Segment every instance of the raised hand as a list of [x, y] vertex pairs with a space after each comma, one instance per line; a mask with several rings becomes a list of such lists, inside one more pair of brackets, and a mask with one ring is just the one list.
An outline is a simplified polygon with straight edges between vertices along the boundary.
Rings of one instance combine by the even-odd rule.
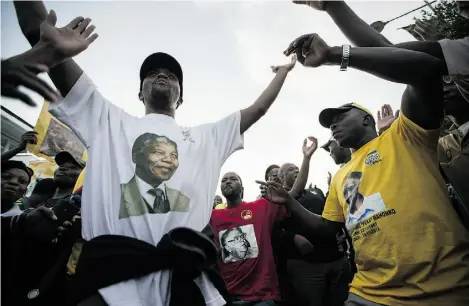
[[37, 138], [37, 132], [33, 131], [28, 131], [21, 136], [21, 141], [19, 147], [23, 150], [25, 149], [28, 144], [37, 144], [38, 139]]
[[322, 11], [326, 10], [325, 9], [325, 1], [293, 1], [294, 5], [295, 4], [305, 5], [317, 10]]
[[377, 126], [379, 133], [380, 134], [389, 128], [394, 121], [398, 118], [399, 114], [399, 110], [398, 109], [394, 115], [393, 112], [391, 105], [386, 104], [382, 106], [381, 111], [382, 112], [378, 111], [377, 116], [378, 120], [377, 121]]
[[95, 41], [99, 34], [92, 34], [95, 29], [94, 25], [90, 25], [91, 19], [88, 18], [78, 17], [74, 19], [67, 25], [61, 28], [56, 28], [57, 17], [55, 11], [51, 10], [45, 21], [41, 25], [41, 30], [40, 43], [46, 44], [52, 46], [58, 57], [57, 61], [59, 62], [76, 55], [87, 49], [90, 44]]
[[326, 62], [327, 56], [329, 50], [329, 46], [325, 42], [319, 35], [314, 33], [315, 34], [306, 34], [301, 36], [294, 40], [284, 52], [285, 55], [288, 56], [294, 53], [296, 54], [299, 62], [303, 65], [309, 67], [318, 67]]
[[43, 80], [36, 75], [42, 72], [48, 72], [48, 67], [41, 64], [24, 62], [21, 56], [15, 56], [15, 57], [1, 61], [1, 95], [7, 97], [18, 99], [30, 106], [36, 106], [36, 103], [26, 94], [18, 90], [18, 86], [23, 86], [37, 93], [47, 100], [53, 102], [57, 101], [60, 98], [57, 92]]
[[260, 187], [262, 196], [271, 202], [277, 204], [285, 204], [290, 196], [289, 194], [283, 187], [280, 183], [275, 182], [271, 181], [265, 182], [259, 181], [255, 182], [261, 185]]
[[291, 62], [287, 64], [279, 66], [271, 66], [272, 71], [275, 73], [277, 73], [279, 70], [284, 69], [288, 72], [292, 70], [293, 69], [295, 65], [297, 60], [297, 56], [295, 55], [293, 55], [291, 59]]
[[[308, 136], [308, 137], [304, 139], [302, 150], [304, 157], [310, 158], [314, 153], [317, 150], [318, 144], [317, 138], [316, 138], [312, 136]], [[307, 146], [307, 142], [308, 138], [311, 142], [311, 146]]]

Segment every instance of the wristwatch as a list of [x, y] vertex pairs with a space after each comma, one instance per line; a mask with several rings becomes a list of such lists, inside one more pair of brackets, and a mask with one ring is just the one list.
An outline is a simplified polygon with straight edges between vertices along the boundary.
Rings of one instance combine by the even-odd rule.
[[350, 55], [350, 45], [343, 45], [342, 48], [342, 60], [340, 66], [340, 71], [346, 71], [348, 67], [349, 63]]

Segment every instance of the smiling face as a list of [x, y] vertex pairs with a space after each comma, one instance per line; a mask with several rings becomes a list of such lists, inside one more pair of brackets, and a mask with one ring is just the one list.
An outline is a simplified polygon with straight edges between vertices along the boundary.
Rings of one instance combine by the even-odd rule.
[[8, 203], [12, 203], [22, 197], [25, 193], [30, 182], [29, 176], [24, 170], [15, 168], [11, 168], [1, 172], [1, 198], [2, 202]]
[[139, 95], [140, 99], [146, 104], [155, 109], [176, 109], [181, 102], [180, 99], [180, 87], [178, 78], [174, 73], [167, 69], [162, 68], [158, 68], [149, 72], [143, 81], [142, 90]]
[[56, 184], [62, 187], [73, 187], [77, 181], [78, 177], [83, 169], [75, 163], [71, 162], [66, 162], [61, 165], [57, 169], [54, 173], [54, 180]]

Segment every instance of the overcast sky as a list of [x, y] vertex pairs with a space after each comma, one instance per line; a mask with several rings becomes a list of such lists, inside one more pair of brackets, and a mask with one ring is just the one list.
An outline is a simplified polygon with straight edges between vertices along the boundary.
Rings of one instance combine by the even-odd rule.
[[[78, 15], [92, 18], [100, 36], [89, 48], [75, 59], [97, 85], [102, 94], [115, 104], [133, 115], [144, 116], [144, 106], [138, 99], [139, 79], [138, 74], [141, 63], [147, 55], [159, 51], [170, 53], [181, 63], [184, 73], [184, 103], [176, 113], [178, 124], [189, 126], [214, 121], [253, 103], [273, 78], [270, 66], [289, 62], [282, 52], [296, 36], [316, 32], [331, 46], [348, 43], [328, 15], [287, 1], [201, 2], [109, 2], [58, 2], [46, 1], [47, 8], [56, 10], [58, 17], [58, 26], [63, 26]], [[301, 146], [304, 138], [309, 135], [317, 137], [321, 145], [329, 139], [330, 132], [318, 124], [318, 114], [324, 108], [356, 101], [368, 108], [375, 114], [382, 104], [387, 103], [398, 109], [404, 86], [384, 81], [368, 74], [350, 69], [346, 72], [340, 72], [338, 67], [304, 68], [298, 64], [288, 77], [280, 94], [268, 113], [245, 134], [245, 150], [235, 153], [226, 163], [221, 172], [235, 171], [242, 177], [245, 188], [245, 200], [254, 200], [260, 191], [254, 180], [263, 178], [266, 167], [273, 163], [293, 162], [300, 165], [302, 160]], [[4, 58], [26, 51], [29, 47], [19, 28], [12, 2], [1, 1], [1, 53]], [[390, 19], [421, 5], [422, 1], [392, 2], [349, 2], [350, 6], [367, 22]], [[327, 191], [326, 179], [328, 170], [335, 174], [338, 168], [324, 150], [318, 149], [312, 159], [308, 181]], [[42, 103], [40, 97], [33, 95], [39, 106], [32, 108], [15, 101], [2, 98], [2, 104], [30, 123], [35, 125]], [[413, 40], [411, 35], [397, 28], [409, 24], [418, 13], [414, 13], [387, 25], [383, 34], [394, 43]]]

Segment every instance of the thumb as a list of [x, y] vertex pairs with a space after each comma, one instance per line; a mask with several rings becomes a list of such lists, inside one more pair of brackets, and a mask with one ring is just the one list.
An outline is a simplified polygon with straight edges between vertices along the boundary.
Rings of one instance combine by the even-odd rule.
[[56, 25], [57, 20], [57, 16], [54, 10], [50, 10], [50, 11], [46, 19], [46, 22], [51, 25], [54, 26]]

